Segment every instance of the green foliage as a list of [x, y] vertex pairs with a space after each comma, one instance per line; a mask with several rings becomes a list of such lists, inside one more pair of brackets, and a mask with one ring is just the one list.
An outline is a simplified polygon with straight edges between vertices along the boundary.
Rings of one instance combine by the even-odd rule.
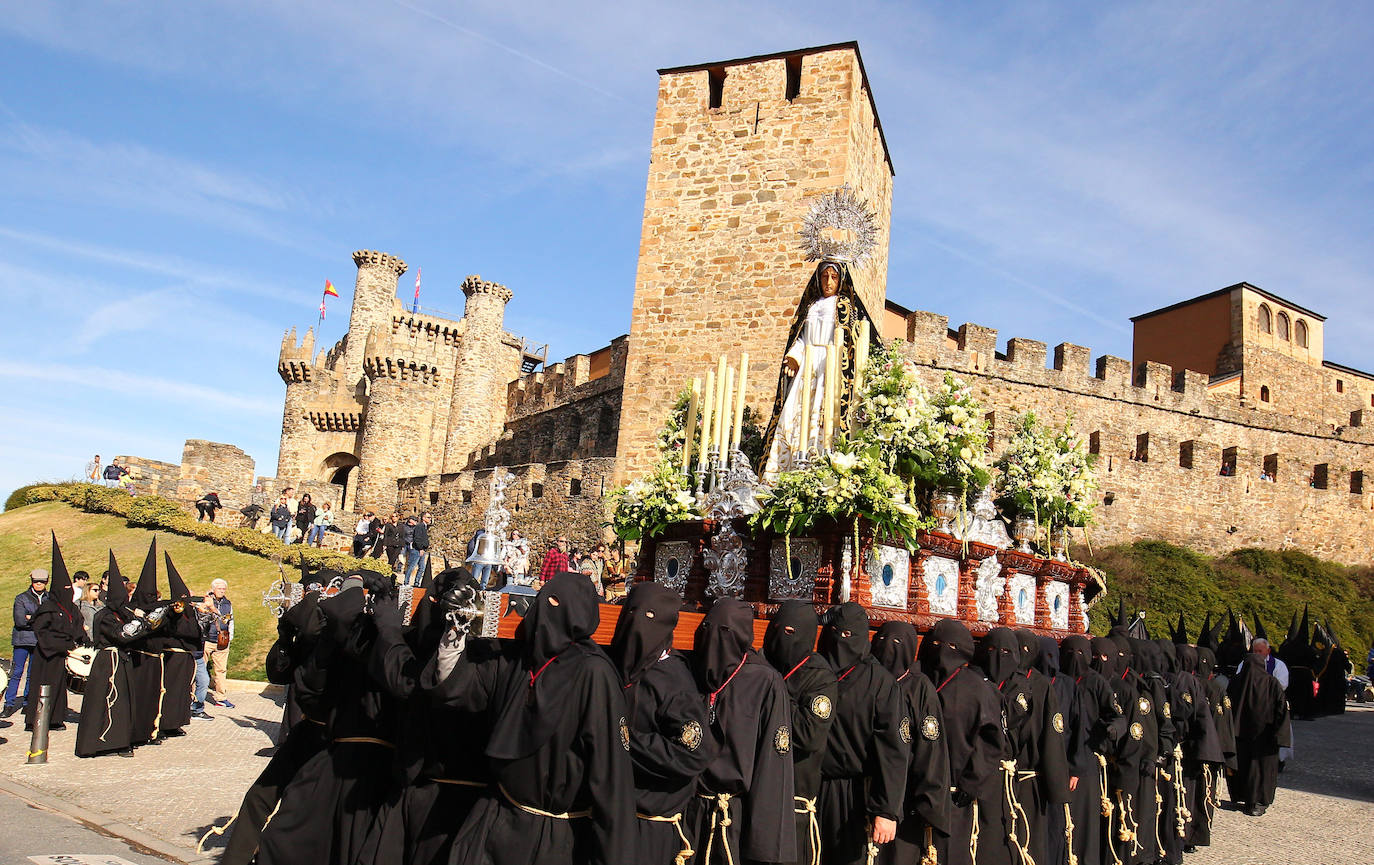
[[1349, 567], [1322, 560], [1297, 550], [1241, 549], [1216, 559], [1160, 541], [1139, 541], [1095, 551], [1074, 550], [1084, 563], [1104, 571], [1109, 589], [1089, 613], [1092, 632], [1105, 633], [1122, 597], [1128, 611], [1145, 610], [1152, 635], [1168, 637], [1181, 611], [1194, 640], [1205, 613], [1211, 611], [1214, 622], [1229, 606], [1251, 626], [1257, 612], [1275, 646], [1282, 641], [1293, 613], [1307, 604], [1316, 620], [1330, 619], [1344, 648], [1353, 655], [1361, 655], [1374, 639], [1374, 569]]
[[267, 558], [279, 556], [284, 564], [298, 566], [302, 561], [314, 565], [323, 565], [345, 571], [360, 568], [388, 574], [389, 569], [384, 561], [370, 558], [357, 559], [351, 556], [298, 544], [286, 545], [274, 535], [247, 528], [235, 528], [198, 521], [173, 501], [157, 496], [132, 496], [122, 490], [82, 483], [37, 484], [23, 488], [25, 505], [48, 501], [62, 501], [88, 513], [109, 514], [125, 518], [128, 526], [153, 529], [190, 537]]
[[39, 484], [30, 484], [19, 488], [11, 492], [6, 499], [4, 510], [9, 511], [33, 503], [29, 498], [30, 492], [39, 486]]
[[687, 486], [687, 477], [680, 471], [678, 463], [662, 460], [650, 475], [610, 492], [607, 497], [612, 506], [611, 526], [621, 540], [637, 540], [658, 535], [671, 523], [697, 518], [696, 500]]
[[1048, 531], [1064, 526], [1083, 527], [1090, 523], [1096, 503], [1097, 482], [1094, 470], [1096, 456], [1087, 453], [1083, 441], [1073, 433], [1071, 416], [1059, 430], [1043, 425], [1032, 412], [1026, 412], [1017, 419], [1007, 448], [997, 461], [997, 505], [1010, 516], [1030, 515]]

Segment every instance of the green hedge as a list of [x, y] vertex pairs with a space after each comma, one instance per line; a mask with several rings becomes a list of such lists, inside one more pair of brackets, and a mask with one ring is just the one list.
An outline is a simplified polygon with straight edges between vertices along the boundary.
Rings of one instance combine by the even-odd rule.
[[300, 544], [286, 545], [273, 534], [243, 527], [233, 528], [198, 521], [175, 502], [158, 496], [146, 495], [132, 496], [121, 490], [83, 483], [33, 485], [22, 488], [11, 495], [7, 508], [48, 501], [63, 501], [85, 512], [115, 515], [124, 518], [129, 526], [148, 528], [186, 536], [266, 558], [280, 556], [283, 563], [298, 566], [303, 562], [312, 566], [323, 566], [345, 571], [361, 568], [385, 574], [391, 572], [385, 561], [371, 558], [357, 558]]
[[1304, 605], [1308, 603], [1315, 622], [1328, 619], [1349, 654], [1361, 657], [1374, 640], [1374, 568], [1346, 566], [1322, 560], [1297, 550], [1243, 549], [1215, 558], [1160, 541], [1139, 541], [1092, 552], [1075, 548], [1074, 555], [1105, 572], [1108, 590], [1089, 613], [1093, 633], [1105, 633], [1123, 597], [1128, 611], [1145, 610], [1152, 636], [1168, 637], [1181, 612], [1194, 639], [1206, 613], [1223, 614], [1228, 605], [1253, 628], [1256, 611], [1272, 641], [1282, 642], [1294, 611], [1300, 616]]

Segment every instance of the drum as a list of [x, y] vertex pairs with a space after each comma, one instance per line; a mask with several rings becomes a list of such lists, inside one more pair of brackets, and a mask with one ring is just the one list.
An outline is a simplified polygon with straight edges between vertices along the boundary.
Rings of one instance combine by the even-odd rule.
[[70, 650], [67, 655], [66, 667], [69, 674], [73, 680], [79, 680], [83, 682], [89, 677], [97, 652], [94, 647], [80, 647]]

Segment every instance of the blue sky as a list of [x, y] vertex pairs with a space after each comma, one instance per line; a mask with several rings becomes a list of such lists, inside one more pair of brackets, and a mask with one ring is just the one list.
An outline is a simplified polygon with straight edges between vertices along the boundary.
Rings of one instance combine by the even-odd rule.
[[1365, 4], [1203, 3], [762, 3], [518, 4], [398, 0], [238, 3], [20, 3], [0, 17], [0, 291], [9, 319], [0, 348], [0, 488], [75, 474], [91, 453], [130, 453], [177, 462], [186, 437], [235, 443], [255, 456], [260, 474], [274, 472], [283, 387], [274, 370], [283, 329], [312, 325], [324, 278], [339, 286], [322, 338], [332, 343], [346, 326], [355, 248], [385, 249], [424, 269], [423, 304], [461, 314], [461, 279], [474, 272], [512, 287], [507, 328], [550, 346], [553, 359], [595, 348], [628, 329], [658, 68], [858, 39], [896, 166], [889, 295], [894, 301], [1022, 336], [1130, 357], [1129, 315], [1245, 279], [1328, 315], [1327, 359], [1374, 369], [1374, 206], [1374, 15]]

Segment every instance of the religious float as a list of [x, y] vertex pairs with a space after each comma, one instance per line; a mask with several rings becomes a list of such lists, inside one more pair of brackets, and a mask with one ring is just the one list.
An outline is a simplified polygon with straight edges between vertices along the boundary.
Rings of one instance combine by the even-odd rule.
[[[1029, 628], [1058, 638], [1087, 631], [1087, 609], [1104, 587], [1098, 574], [1067, 559], [1069, 530], [1089, 524], [1096, 486], [1092, 457], [1070, 427], [1046, 428], [1029, 412], [1020, 418], [1004, 452], [991, 454], [985, 413], [964, 384], [950, 375], [931, 390], [919, 383], [914, 366], [874, 336], [873, 322], [856, 295], [849, 273], [873, 251], [874, 215], [843, 187], [814, 204], [801, 232], [807, 260], [818, 262], [791, 328], [767, 425], [761, 428], [747, 406], [750, 357], [720, 358], [716, 369], [685, 387], [659, 436], [660, 461], [651, 473], [614, 492], [612, 525], [619, 538], [640, 543], [632, 581], [654, 580], [681, 592], [684, 606], [675, 645], [689, 649], [698, 621], [715, 598], [737, 597], [755, 606], [758, 639], [780, 602], [791, 599], [811, 601], [822, 611], [850, 600], [864, 605], [872, 622], [907, 621], [924, 633], [939, 617], [958, 617], [977, 635], [999, 624]], [[486, 634], [511, 636], [527, 601], [508, 593], [487, 593]], [[488, 550], [473, 559], [493, 562], [509, 516], [499, 504], [500, 470], [493, 477], [493, 509], [488, 516]], [[597, 640], [609, 642], [619, 607], [606, 603]]]
[[[905, 620], [923, 633], [941, 617], [957, 617], [977, 636], [998, 625], [1029, 628], [1059, 638], [1087, 631], [1087, 610], [1105, 586], [1097, 573], [1068, 559], [1069, 532], [1091, 522], [1096, 486], [1092, 456], [1068, 423], [1051, 429], [1029, 412], [1019, 417], [1003, 451], [992, 454], [985, 412], [965, 384], [950, 374], [931, 389], [919, 382], [915, 366], [878, 338], [849, 275], [873, 251], [874, 215], [844, 187], [814, 203], [801, 231], [807, 260], [817, 262], [791, 328], [766, 426], [748, 409], [750, 357], [720, 358], [715, 369], [685, 386], [658, 436], [659, 462], [649, 474], [610, 494], [614, 533], [639, 545], [631, 581], [656, 581], [681, 593], [684, 603], [674, 645], [690, 649], [695, 628], [715, 598], [738, 597], [755, 607], [757, 643], [781, 601], [809, 600], [821, 611], [852, 600], [864, 605], [873, 624]], [[468, 564], [497, 568], [510, 557], [505, 489], [514, 476], [499, 468], [493, 472], [483, 534]], [[535, 591], [527, 581], [482, 593], [484, 635], [510, 637]], [[620, 607], [603, 603], [597, 642], [609, 643]], [[269, 600], [279, 612], [304, 590], [284, 581]], [[410, 615], [422, 592], [403, 585], [398, 601]]]

